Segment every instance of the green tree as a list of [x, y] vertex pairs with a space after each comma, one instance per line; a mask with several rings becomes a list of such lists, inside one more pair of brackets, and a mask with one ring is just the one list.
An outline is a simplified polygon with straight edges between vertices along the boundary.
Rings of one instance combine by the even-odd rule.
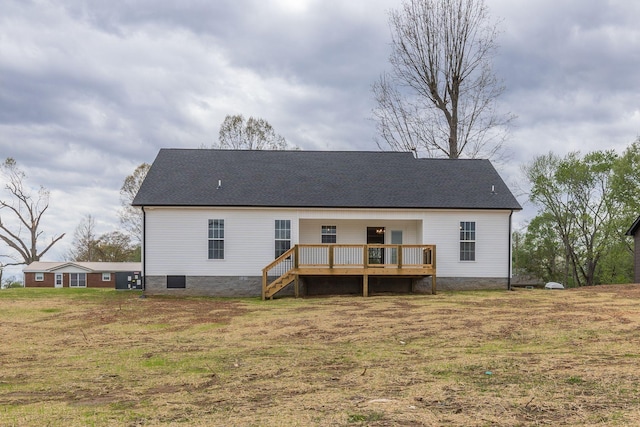
[[596, 271], [597, 283], [621, 284], [633, 282], [633, 254], [624, 238], [617, 238], [612, 241], [610, 247], [603, 255]]
[[612, 151], [596, 151], [581, 157], [579, 153], [571, 153], [563, 158], [550, 154], [536, 158], [524, 171], [531, 185], [530, 200], [538, 205], [542, 214], [547, 216], [562, 244], [564, 254], [569, 266], [572, 279], [577, 286], [598, 284], [597, 272], [602, 257], [610, 250], [619, 234], [621, 203], [619, 196], [612, 189], [614, 169], [619, 157]]
[[108, 262], [129, 262], [140, 261], [140, 246], [132, 243], [130, 236], [119, 231], [113, 231], [113, 232], [102, 234], [96, 242], [97, 261]]
[[498, 33], [497, 24], [491, 20], [484, 0], [404, 0], [401, 10], [390, 11], [391, 44], [392, 52], [390, 56], [391, 72], [382, 75], [372, 88], [378, 106], [373, 111], [380, 137], [392, 149], [401, 151], [414, 150], [430, 157], [441, 156], [456, 158], [463, 156], [492, 158], [500, 152], [513, 115], [497, 113], [496, 101], [504, 89], [492, 70], [491, 63], [497, 48], [496, 40]]
[[555, 230], [553, 219], [549, 214], [542, 213], [531, 220], [528, 225], [525, 233], [518, 234], [518, 245], [514, 252], [516, 259], [514, 266], [515, 270], [526, 276], [532, 276], [545, 282], [554, 281], [568, 284], [567, 269], [568, 264], [565, 255], [562, 242], [559, 238]]
[[[640, 136], [638, 139], [627, 147], [614, 166], [612, 188], [621, 206], [620, 217], [618, 228], [620, 235], [624, 234], [635, 220], [640, 214]], [[633, 251], [630, 238], [623, 238], [629, 252]]]
[[97, 236], [95, 230], [95, 219], [90, 215], [86, 215], [81, 221], [74, 233], [73, 247], [69, 252], [67, 258], [73, 261], [86, 262], [131, 262], [140, 261], [140, 245], [133, 243], [131, 238], [128, 234], [118, 231], [113, 231]]
[[[45, 254], [59, 241], [64, 237], [65, 233], [53, 236], [48, 244], [42, 248], [41, 241], [44, 236], [42, 228], [42, 220], [49, 207], [49, 191], [41, 186], [35, 196], [26, 184], [26, 174], [18, 166], [16, 161], [12, 158], [7, 158], [0, 166], [0, 174], [5, 180], [4, 190], [7, 196], [0, 198], [0, 214], [4, 214], [0, 219], [0, 239], [15, 253], [8, 256], [13, 260], [2, 265], [14, 265], [29, 264], [40, 259]], [[9, 222], [5, 221], [9, 216]]]

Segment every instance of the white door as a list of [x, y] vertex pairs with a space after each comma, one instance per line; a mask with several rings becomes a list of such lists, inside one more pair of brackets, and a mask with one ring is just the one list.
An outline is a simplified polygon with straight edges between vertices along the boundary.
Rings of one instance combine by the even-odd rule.
[[56, 288], [62, 288], [63, 286], [63, 274], [61, 273], [55, 273], [55, 277], [54, 286]]

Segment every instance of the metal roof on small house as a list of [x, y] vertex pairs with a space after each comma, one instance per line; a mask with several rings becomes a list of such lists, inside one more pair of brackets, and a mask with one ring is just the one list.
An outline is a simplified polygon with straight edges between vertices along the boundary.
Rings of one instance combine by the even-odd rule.
[[161, 149], [133, 202], [134, 206], [197, 206], [335, 208], [432, 208], [455, 209], [499, 209], [520, 210], [521, 207], [489, 160], [471, 159], [415, 159], [412, 153], [344, 151], [272, 151], [193, 149]]

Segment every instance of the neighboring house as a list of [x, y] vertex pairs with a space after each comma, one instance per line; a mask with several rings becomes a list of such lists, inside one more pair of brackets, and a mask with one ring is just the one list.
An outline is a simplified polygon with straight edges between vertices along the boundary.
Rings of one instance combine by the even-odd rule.
[[633, 236], [634, 240], [634, 283], [640, 283], [640, 215], [635, 221], [630, 228], [625, 234], [629, 236]]
[[224, 296], [271, 296], [285, 287], [308, 294], [347, 292], [413, 291], [434, 292], [437, 253], [437, 289], [508, 288], [511, 274], [511, 216], [522, 208], [488, 160], [415, 159], [412, 154], [395, 152], [271, 151], [184, 149], [163, 149], [158, 154], [133, 202], [144, 210], [143, 272], [146, 293]]
[[25, 287], [41, 287], [60, 288], [64, 287], [79, 288], [87, 288], [142, 289], [141, 263], [137, 262], [44, 262], [38, 261], [30, 264], [23, 269]]

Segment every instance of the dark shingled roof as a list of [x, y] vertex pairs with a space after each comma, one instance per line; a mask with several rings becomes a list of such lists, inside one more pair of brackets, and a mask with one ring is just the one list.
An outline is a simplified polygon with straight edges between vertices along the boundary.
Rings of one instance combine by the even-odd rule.
[[372, 208], [445, 208], [500, 209], [521, 210], [519, 204], [488, 160], [464, 159], [415, 159], [411, 153], [386, 152], [283, 151], [218, 150], [198, 149], [161, 149], [132, 204], [138, 206], [218, 206]]
[[626, 231], [625, 235], [630, 236], [634, 236], [640, 226], [640, 215], [634, 222], [627, 232]]

